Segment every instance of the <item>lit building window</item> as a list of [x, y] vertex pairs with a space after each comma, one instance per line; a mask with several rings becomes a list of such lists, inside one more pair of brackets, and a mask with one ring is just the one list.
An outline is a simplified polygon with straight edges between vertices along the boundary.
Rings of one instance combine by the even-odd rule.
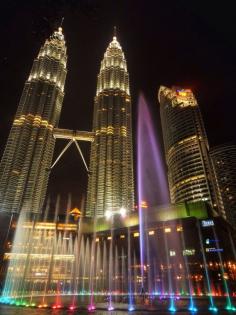
[[170, 252], [170, 256], [173, 256], [171, 257], [176, 256], [176, 252], [174, 250], [170, 250], [169, 254]]
[[176, 228], [177, 232], [182, 232], [183, 231], [183, 227], [181, 226], [177, 226], [177, 230]]
[[191, 256], [195, 255], [195, 249], [187, 249], [183, 250], [183, 256]]
[[111, 240], [112, 238], [113, 237], [109, 236], [108, 235], [107, 240]]
[[120, 239], [125, 239], [125, 235], [120, 235]]
[[155, 233], [156, 232], [152, 230], [147, 233], [150, 235], [154, 235]]
[[136, 232], [132, 235], [135, 237], [139, 237], [139, 232]]
[[96, 242], [99, 242], [99, 238], [96, 238]]
[[141, 208], [146, 208], [144, 209], [148, 208], [148, 205], [146, 201], [141, 201]]
[[166, 228], [164, 229], [165, 233], [170, 233], [171, 232], [171, 228], [167, 227], [169, 228]]

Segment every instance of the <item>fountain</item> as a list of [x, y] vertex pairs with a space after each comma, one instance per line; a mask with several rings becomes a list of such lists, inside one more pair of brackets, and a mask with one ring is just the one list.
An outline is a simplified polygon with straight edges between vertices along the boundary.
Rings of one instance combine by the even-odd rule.
[[160, 154], [160, 151], [157, 145], [154, 129], [150, 114], [148, 110], [146, 102], [143, 95], [140, 95], [138, 102], [138, 115], [137, 138], [137, 163], [138, 195], [139, 226], [140, 234], [140, 250], [141, 282], [141, 290], [144, 291], [144, 271], [145, 249], [144, 229], [143, 206], [146, 200], [151, 200], [153, 203], [153, 196], [156, 193], [150, 191], [155, 184], [158, 189], [158, 200], [159, 204], [165, 204], [169, 202], [168, 191], [163, 165]]
[[[222, 255], [219, 243], [215, 241], [215, 254], [213, 262], [206, 250], [206, 239], [211, 238], [217, 241], [217, 232], [212, 219], [207, 221], [205, 211], [201, 217], [194, 209], [198, 206], [166, 206], [169, 202], [168, 190], [158, 144], [156, 140], [154, 128], [145, 98], [141, 94], [138, 104], [137, 148], [138, 212], [128, 213], [123, 208], [104, 219], [75, 218], [70, 216], [71, 198], [68, 198], [66, 215], [63, 219], [58, 216], [60, 205], [60, 197], [57, 198], [54, 216], [51, 220], [48, 216], [49, 202], [43, 215], [30, 217], [23, 213], [19, 217], [12, 248], [5, 256], [5, 261], [9, 261], [5, 282], [0, 301], [2, 303], [18, 306], [59, 309], [65, 308], [71, 311], [78, 310], [87, 310], [91, 312], [101, 309], [111, 312], [117, 309], [131, 312], [136, 311], [163, 311], [171, 313], [181, 310], [192, 313], [203, 310], [214, 312], [226, 309], [230, 312], [234, 311], [234, 291], [231, 279], [236, 279], [236, 265], [234, 261], [226, 263]], [[193, 229], [199, 246], [199, 250], [191, 248], [191, 241], [184, 232]], [[229, 242], [233, 259], [235, 258], [235, 243], [229, 232]], [[161, 206], [152, 208], [156, 203]], [[186, 210], [187, 216], [182, 214]], [[194, 255], [199, 257], [194, 260]]]

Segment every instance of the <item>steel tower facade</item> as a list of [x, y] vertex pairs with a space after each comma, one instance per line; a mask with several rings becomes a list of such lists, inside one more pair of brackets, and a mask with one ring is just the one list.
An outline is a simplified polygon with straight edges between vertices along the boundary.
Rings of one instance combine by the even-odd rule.
[[175, 203], [187, 201], [207, 201], [214, 206], [216, 201], [215, 194], [215, 188], [213, 180], [212, 170], [209, 155], [209, 146], [199, 106], [195, 97], [191, 90], [178, 89], [161, 86], [159, 90], [159, 97], [161, 120], [164, 142], [166, 160], [168, 171], [168, 179], [171, 198], [171, 202]]
[[20, 213], [22, 211], [37, 213], [41, 211], [45, 197], [51, 163], [53, 155], [55, 140], [53, 136], [53, 128], [58, 126], [64, 94], [64, 86], [67, 72], [66, 67], [67, 60], [65, 40], [60, 27], [50, 38], [46, 40], [33, 64], [29, 77], [25, 84], [21, 98], [0, 165], [0, 211]]
[[108, 211], [113, 214], [123, 207], [128, 211], [133, 210], [134, 204], [133, 164], [132, 139], [131, 100], [129, 86], [129, 75], [127, 71], [127, 64], [121, 47], [116, 36], [114, 36], [105, 53], [102, 61], [97, 83], [97, 90], [95, 98], [93, 121], [94, 140], [91, 147], [90, 162], [90, 174], [88, 186], [86, 212], [86, 216], [96, 216], [101, 217]]

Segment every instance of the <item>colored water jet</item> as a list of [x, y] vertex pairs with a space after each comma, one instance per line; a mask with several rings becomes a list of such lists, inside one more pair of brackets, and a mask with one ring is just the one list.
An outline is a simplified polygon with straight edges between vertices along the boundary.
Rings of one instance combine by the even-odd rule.
[[128, 307], [129, 311], [130, 311], [134, 310], [133, 303], [133, 296], [132, 279], [131, 262], [131, 249], [130, 230], [128, 227], [128, 300], [129, 304]]
[[114, 306], [110, 303], [109, 302], [108, 311], [113, 311], [114, 310]]
[[131, 312], [135, 310], [134, 306], [131, 305], [128, 307], [128, 311]]
[[204, 269], [205, 275], [206, 277], [207, 287], [209, 295], [208, 294], [209, 298], [210, 305], [208, 309], [215, 312], [217, 311], [217, 309], [214, 303], [214, 301], [211, 290], [211, 286], [209, 274], [208, 269], [207, 262], [205, 254], [205, 248], [204, 250], [202, 235], [200, 226], [200, 222], [198, 221], [197, 223], [198, 233], [200, 244], [202, 254]]
[[[140, 241], [140, 260], [141, 282], [141, 293], [144, 293], [144, 275], [145, 253], [144, 228], [143, 211], [146, 211], [146, 202], [158, 204], [165, 204], [169, 202], [169, 197], [168, 188], [159, 146], [158, 146], [156, 134], [148, 107], [144, 96], [141, 94], [138, 101], [138, 115], [137, 138], [137, 158], [138, 202], [139, 221]], [[158, 191], [153, 191], [150, 187], [158, 187]]]
[[[235, 311], [236, 309], [233, 305], [231, 299], [228, 284], [226, 278], [224, 276], [225, 272], [222, 258], [221, 254], [219, 250], [219, 244], [220, 243], [216, 242], [216, 246], [218, 250], [217, 252], [220, 264], [221, 275], [222, 275], [224, 287], [225, 288], [226, 300], [226, 310], [233, 311]], [[215, 240], [216, 239], [217, 239], [216, 231], [215, 230], [214, 225], [212, 228]]]

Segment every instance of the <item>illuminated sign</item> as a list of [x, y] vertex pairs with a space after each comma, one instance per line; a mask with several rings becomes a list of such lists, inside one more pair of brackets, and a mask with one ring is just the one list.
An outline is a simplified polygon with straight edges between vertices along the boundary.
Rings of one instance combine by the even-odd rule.
[[223, 252], [223, 248], [206, 248], [206, 252]]
[[205, 241], [205, 242], [208, 246], [210, 243], [217, 243], [220, 241], [216, 239], [217, 240], [213, 239], [209, 239], [208, 237]]
[[202, 227], [205, 227], [214, 226], [214, 221], [212, 220], [203, 220], [201, 221]]
[[191, 94], [191, 90], [189, 89], [183, 89], [179, 90], [180, 89], [176, 90], [177, 94], [181, 97], [187, 97], [190, 92]]

